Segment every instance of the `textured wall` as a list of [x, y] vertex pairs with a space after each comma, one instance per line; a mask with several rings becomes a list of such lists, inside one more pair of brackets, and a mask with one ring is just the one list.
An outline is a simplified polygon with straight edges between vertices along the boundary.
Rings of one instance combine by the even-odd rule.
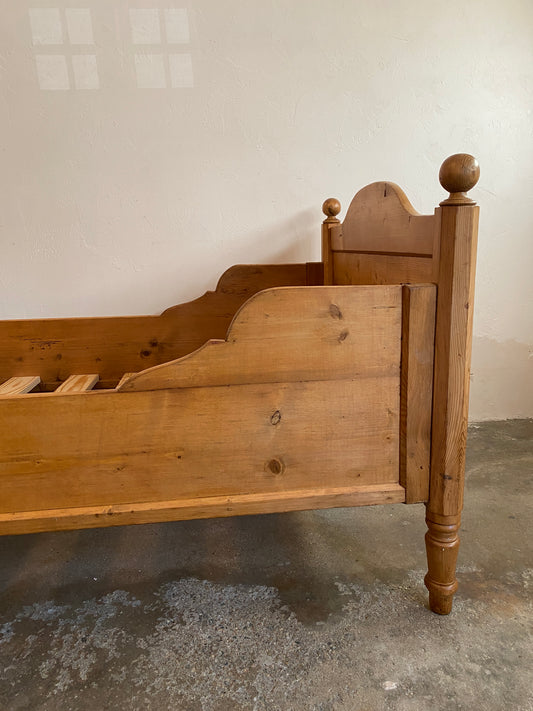
[[533, 180], [533, 6], [529, 0], [450, 0], [446, 3], [409, 0], [302, 2], [222, 0], [116, 0], [2, 0], [0, 76], [2, 144], [2, 260], [0, 264], [0, 318], [152, 313], [213, 288], [218, 274], [234, 262], [304, 261], [318, 258], [322, 199], [336, 195], [345, 207], [356, 189], [375, 179], [390, 179], [400, 184], [420, 211], [430, 213], [443, 196], [437, 177], [441, 160], [450, 153], [465, 151], [477, 155], [483, 175], [473, 195], [482, 206], [476, 307], [471, 416], [478, 419], [533, 415], [532, 290], [531, 188]]

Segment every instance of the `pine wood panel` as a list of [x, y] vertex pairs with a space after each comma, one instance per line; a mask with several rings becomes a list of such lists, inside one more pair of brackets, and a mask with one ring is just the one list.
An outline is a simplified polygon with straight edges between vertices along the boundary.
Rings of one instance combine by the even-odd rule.
[[400, 466], [400, 482], [406, 487], [406, 503], [428, 501], [429, 490], [433, 381], [436, 293], [436, 285], [404, 285], [403, 290], [402, 357], [401, 384]]
[[52, 389], [75, 373], [99, 373], [102, 387], [114, 387], [124, 372], [135, 372], [182, 356], [193, 351], [211, 338], [224, 338], [235, 312], [252, 295], [263, 289], [288, 285], [306, 285], [307, 269], [305, 264], [289, 265], [237, 265], [228, 270], [220, 279], [216, 289], [191, 302], [172, 307], [159, 316], [104, 318], [17, 320], [0, 322], [0, 342], [2, 346], [0, 364], [0, 381], [13, 377], [39, 374], [47, 389]]
[[31, 395], [4, 401], [1, 414], [11, 426], [0, 433], [0, 513], [74, 507], [103, 506], [216, 496], [232, 496], [245, 493], [261, 495], [303, 490], [367, 486], [398, 483], [399, 455], [399, 375], [323, 382], [243, 385], [129, 393], [102, 391], [58, 397], [53, 394]]
[[357, 193], [349, 207], [341, 229], [332, 235], [331, 246], [334, 251], [352, 250], [404, 254], [422, 254], [430, 257], [433, 253], [434, 215], [420, 215], [413, 207], [402, 190], [395, 183], [385, 182], [377, 182], [367, 186]]
[[226, 341], [212, 341], [188, 356], [134, 375], [119, 386], [121, 391], [163, 389], [167, 388], [310, 380], [333, 380], [341, 378], [397, 374], [398, 351], [401, 335], [401, 286], [357, 287], [289, 287], [265, 291], [251, 298], [237, 314], [229, 330]]
[[339, 284], [377, 284], [426, 283], [433, 282], [433, 259], [425, 257], [387, 255], [379, 254], [364, 254], [345, 252], [334, 252], [333, 257], [333, 263], [334, 283]]

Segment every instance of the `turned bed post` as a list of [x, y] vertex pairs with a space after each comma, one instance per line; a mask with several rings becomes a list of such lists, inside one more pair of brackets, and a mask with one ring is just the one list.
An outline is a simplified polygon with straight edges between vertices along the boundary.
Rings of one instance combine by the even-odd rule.
[[341, 229], [341, 223], [337, 216], [341, 209], [341, 204], [336, 198], [329, 198], [322, 204], [322, 210], [326, 218], [322, 224], [322, 257], [324, 277], [323, 280], [324, 285], [330, 285], [334, 284], [333, 271], [333, 255], [331, 242], [333, 236], [337, 235]]
[[452, 194], [442, 202], [436, 212], [440, 235], [438, 262], [438, 286], [435, 351], [430, 490], [426, 511], [427, 532], [426, 541], [428, 568], [425, 583], [429, 591], [430, 609], [437, 613], [448, 614], [451, 610], [453, 596], [457, 588], [455, 572], [459, 541], [458, 532], [463, 501], [466, 438], [467, 432], [474, 281], [477, 240], [478, 207], [466, 194], [479, 180], [479, 167], [475, 158], [466, 154], [457, 154], [447, 159], [441, 167], [439, 178], [442, 186]]

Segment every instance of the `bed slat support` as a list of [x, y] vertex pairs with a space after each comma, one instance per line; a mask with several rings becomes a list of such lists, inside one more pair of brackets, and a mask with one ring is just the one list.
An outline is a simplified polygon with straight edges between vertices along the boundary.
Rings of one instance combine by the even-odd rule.
[[137, 374], [136, 372], [130, 372], [128, 373], [124, 373], [117, 385], [115, 389], [119, 390], [124, 383], [131, 377]]

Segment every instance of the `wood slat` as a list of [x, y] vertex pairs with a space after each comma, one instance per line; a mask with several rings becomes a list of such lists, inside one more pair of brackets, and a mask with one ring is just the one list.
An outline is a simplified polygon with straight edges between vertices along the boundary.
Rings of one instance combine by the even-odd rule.
[[71, 375], [54, 391], [56, 394], [63, 393], [79, 393], [91, 390], [99, 380], [99, 374], [81, 374], [79, 375]]
[[40, 376], [21, 376], [19, 377], [12, 377], [1, 385], [0, 386], [0, 395], [7, 396], [28, 393], [41, 382]]

